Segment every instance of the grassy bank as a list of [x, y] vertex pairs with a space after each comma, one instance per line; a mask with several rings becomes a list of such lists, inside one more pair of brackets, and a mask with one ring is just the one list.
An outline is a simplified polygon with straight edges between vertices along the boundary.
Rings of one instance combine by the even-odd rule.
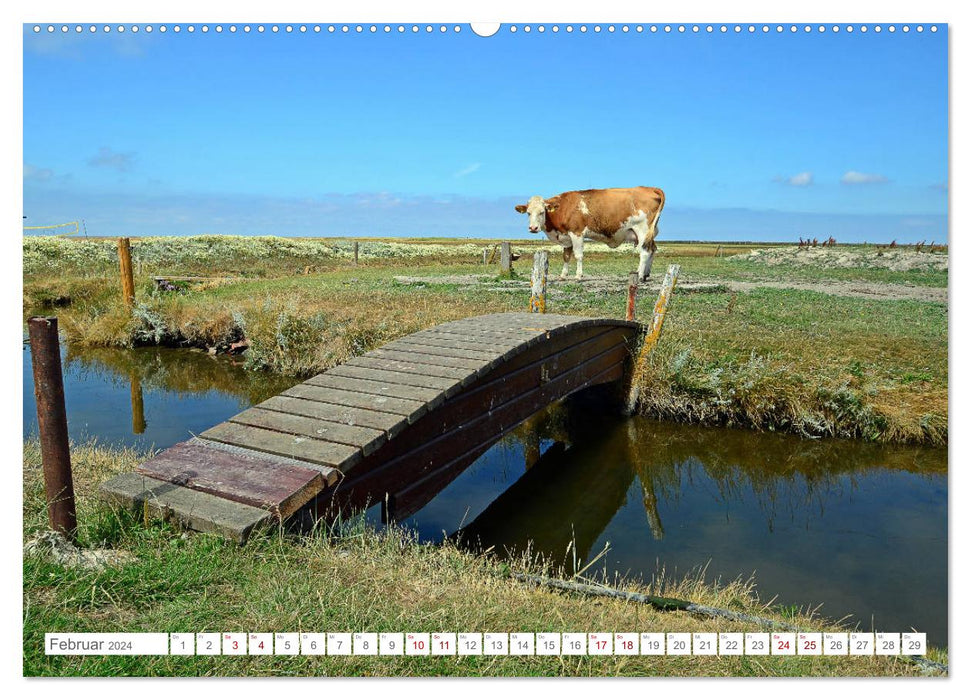
[[[140, 456], [130, 451], [112, 451], [92, 445], [75, 445], [72, 452], [82, 547], [106, 547], [131, 554], [130, 560], [97, 571], [62, 566], [39, 554], [24, 557], [24, 675], [299, 676], [874, 676], [921, 675], [921, 669], [901, 659], [882, 657], [339, 657], [87, 657], [45, 656], [43, 649], [44, 632], [400, 631], [607, 631], [722, 632], [759, 630], [755, 624], [710, 619], [682, 612], [662, 612], [647, 606], [601, 598], [587, 598], [528, 586], [511, 579], [513, 571], [544, 571], [537, 563], [524, 560], [512, 563], [472, 554], [452, 545], [421, 545], [403, 530], [372, 531], [358, 521], [304, 535], [269, 532], [241, 548], [215, 537], [175, 531], [163, 523], [147, 522], [97, 501], [96, 486], [115, 473], [131, 470]], [[755, 599], [750, 582], [708, 586], [697, 577], [676, 581], [658, 579], [640, 588], [620, 580], [619, 586], [769, 618], [809, 630], [835, 630], [837, 626], [801, 611], [769, 607]], [[46, 517], [38, 444], [24, 443], [24, 541], [43, 529]], [[946, 652], [932, 650], [929, 657], [946, 664]]]
[[[640, 412], [659, 418], [827, 436], [942, 445], [947, 443], [947, 305], [941, 292], [947, 285], [946, 255], [877, 250], [874, 246], [841, 246], [820, 256], [784, 248], [771, 248], [772, 254], [749, 255], [754, 246], [664, 243], [655, 261], [655, 272], [674, 262], [682, 265], [682, 282], [710, 282], [702, 293], [676, 292], [662, 341], [641, 381]], [[245, 356], [249, 369], [304, 376], [323, 370], [391, 340], [441, 322], [483, 313], [525, 309], [529, 295], [520, 285], [501, 283], [495, 266], [481, 265], [481, 249], [496, 242], [364, 240], [360, 245], [360, 265], [354, 266], [351, 240], [255, 239], [231, 237], [199, 237], [192, 239], [135, 239], [132, 246], [137, 270], [138, 305], [131, 315], [120, 305], [113, 240], [25, 239], [24, 311], [56, 310], [69, 341], [90, 347], [165, 344], [223, 348], [244, 338], [250, 343]], [[586, 273], [620, 281], [611, 291], [598, 284], [552, 281], [548, 308], [551, 312], [618, 317], [625, 307], [621, 284], [637, 260], [629, 250], [589, 246], [585, 261]], [[157, 274], [217, 277], [176, 292], [158, 292], [150, 278]], [[526, 277], [532, 250], [549, 246], [536, 241], [513, 244], [525, 256], [514, 268]], [[637, 317], [649, 319], [654, 294], [639, 296]], [[401, 284], [395, 276], [441, 277], [442, 283]], [[478, 274], [473, 283], [454, 281]], [[733, 290], [734, 282], [756, 285]], [[893, 296], [902, 286], [911, 292]], [[869, 295], [855, 295], [862, 285]]]

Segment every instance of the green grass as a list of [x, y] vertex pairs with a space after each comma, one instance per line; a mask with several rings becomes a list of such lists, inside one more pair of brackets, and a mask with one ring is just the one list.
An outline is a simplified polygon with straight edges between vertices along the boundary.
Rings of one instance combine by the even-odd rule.
[[[44, 632], [261, 632], [614, 631], [754, 631], [757, 625], [712, 619], [609, 599], [581, 597], [523, 585], [509, 578], [512, 570], [543, 572], [542, 566], [525, 559], [511, 563], [466, 552], [451, 544], [419, 544], [411, 534], [395, 528], [376, 533], [354, 518], [306, 535], [267, 532], [240, 547], [214, 536], [179, 532], [162, 522], [149, 522], [105, 505], [96, 498], [97, 485], [114, 473], [131, 470], [141, 456], [131, 451], [111, 451], [92, 444], [72, 447], [81, 544], [125, 550], [135, 557], [130, 563], [97, 571], [67, 568], [39, 556], [25, 556], [23, 563], [25, 676], [620, 676], [875, 676], [920, 675], [920, 669], [902, 660], [882, 657], [424, 657], [112, 657], [46, 656], [43, 649]], [[646, 587], [620, 580], [620, 586], [794, 623], [804, 630], [833, 630], [839, 627], [804, 610], [771, 608], [754, 597], [752, 581], [708, 585], [700, 574], [675, 581], [659, 577]], [[24, 536], [27, 540], [45, 526], [45, 508], [38, 445], [24, 443]], [[946, 652], [932, 649], [931, 658], [947, 663]]]

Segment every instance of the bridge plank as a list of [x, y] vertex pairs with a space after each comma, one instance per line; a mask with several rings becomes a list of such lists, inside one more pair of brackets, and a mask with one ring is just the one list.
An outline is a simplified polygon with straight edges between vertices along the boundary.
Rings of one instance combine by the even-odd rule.
[[345, 470], [362, 459], [360, 450], [352, 446], [250, 426], [241, 425], [226, 421], [202, 433], [202, 437], [207, 439], [256, 450], [267, 453], [298, 459], [319, 465]]
[[[571, 346], [577, 346], [590, 340], [613, 333], [623, 336], [625, 331], [602, 326], [589, 326], [563, 334], [551, 334], [551, 338], [545, 338], [516, 353], [505, 361], [494, 371], [508, 373], [512, 373], [523, 367], [531, 364], [542, 358], [547, 358], [564, 349]], [[485, 377], [480, 377], [479, 384], [489, 380]]]
[[361, 408], [344, 406], [290, 396], [276, 396], [258, 405], [259, 408], [312, 418], [348, 425], [356, 425], [380, 430], [392, 436], [409, 423], [405, 417], [395, 414], [379, 412]]
[[443, 337], [435, 334], [430, 331], [423, 331], [392, 342], [399, 343], [420, 344], [424, 346], [429, 346], [460, 349], [476, 351], [504, 353], [518, 346], [517, 342], [493, 343], [487, 343], [480, 340], [474, 342], [457, 340], [454, 336], [447, 336]]
[[524, 332], [514, 336], [485, 329], [464, 329], [441, 330], [437, 329], [423, 332], [422, 337], [426, 335], [447, 342], [457, 342], [471, 344], [507, 345], [509, 347], [527, 347], [547, 337], [544, 332]]
[[441, 377], [462, 380], [474, 376], [475, 371], [467, 369], [442, 367], [414, 362], [386, 359], [365, 355], [349, 359], [343, 366], [353, 366], [394, 371], [425, 376]]
[[291, 396], [351, 407], [364, 408], [375, 411], [394, 414], [410, 418], [416, 418], [427, 410], [427, 404], [422, 401], [359, 393], [352, 391], [323, 387], [311, 384], [301, 384], [290, 388], [282, 393], [283, 396]]
[[444, 391], [460, 388], [461, 383], [453, 379], [445, 377], [434, 377], [366, 367], [361, 367], [344, 364], [328, 370], [326, 374], [330, 376], [365, 379], [426, 388], [434, 388]]
[[135, 472], [149, 477], [259, 508], [268, 509], [280, 519], [286, 519], [318, 494], [324, 487], [337, 481], [338, 472], [330, 469], [327, 479], [321, 471], [293, 465], [267, 456], [257, 457], [227, 452], [202, 443], [189, 441], [178, 443], [138, 466]]
[[267, 510], [235, 502], [135, 473], [124, 473], [114, 477], [100, 486], [101, 492], [107, 499], [124, 507], [141, 512], [146, 509], [155, 517], [159, 517], [196, 531], [217, 533], [243, 545], [253, 530], [268, 525], [273, 519], [273, 515]]
[[420, 343], [402, 339], [387, 344], [381, 349], [388, 350], [398, 350], [406, 352], [470, 360], [475, 360], [487, 362], [502, 356], [504, 352], [498, 351], [487, 351], [480, 348], [474, 350], [452, 346], [439, 346]]
[[272, 410], [265, 410], [258, 406], [249, 409], [231, 418], [230, 422], [320, 439], [352, 446], [360, 448], [365, 457], [386, 441], [386, 431], [334, 422]]
[[368, 352], [367, 357], [383, 358], [431, 365], [437, 367], [446, 367], [464, 369], [479, 370], [498, 359], [494, 356], [486, 360], [444, 356], [405, 350], [383, 348]]
[[305, 383], [313, 385], [361, 393], [427, 402], [433, 401], [441, 396], [441, 390], [422, 387], [415, 387], [367, 379], [351, 378], [325, 373], [308, 379]]

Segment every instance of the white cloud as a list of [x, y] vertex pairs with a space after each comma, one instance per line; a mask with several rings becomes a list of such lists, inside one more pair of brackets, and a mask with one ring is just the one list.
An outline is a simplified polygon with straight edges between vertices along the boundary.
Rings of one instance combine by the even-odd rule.
[[839, 181], [843, 184], [878, 184], [888, 182], [888, 178], [881, 174], [865, 173], [850, 170], [846, 172]]
[[465, 167], [454, 173], [453, 177], [458, 178], [464, 177], [480, 169], [481, 163], [476, 162], [468, 165]]
[[99, 148], [98, 154], [92, 157], [88, 160], [88, 164], [95, 167], [106, 167], [115, 169], [121, 172], [127, 172], [131, 170], [134, 164], [135, 153], [122, 153], [114, 152], [111, 148], [103, 146]]
[[811, 185], [813, 182], [813, 175], [810, 171], [805, 171], [789, 177], [781, 176], [777, 176], [772, 179], [775, 182], [791, 185], [789, 186], [803, 187]]
[[54, 174], [52, 170], [48, 168], [40, 168], [24, 162], [23, 169], [23, 179], [41, 182], [46, 182], [52, 179]]

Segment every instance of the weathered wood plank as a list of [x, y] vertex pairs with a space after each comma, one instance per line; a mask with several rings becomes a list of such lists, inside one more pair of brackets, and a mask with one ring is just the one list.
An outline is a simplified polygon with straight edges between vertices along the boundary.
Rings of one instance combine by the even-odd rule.
[[334, 404], [361, 408], [408, 417], [416, 417], [424, 413], [427, 409], [426, 402], [383, 396], [371, 395], [331, 388], [327, 388], [312, 384], [301, 384], [290, 388], [280, 395], [285, 396], [292, 396]]
[[493, 373], [512, 373], [543, 358], [551, 356], [569, 347], [576, 347], [593, 339], [610, 334], [615, 334], [622, 338], [628, 331], [600, 326], [590, 326], [565, 334], [551, 334], [550, 338], [545, 338], [529, 347], [521, 350], [507, 359], [502, 365], [486, 375], [481, 376], [476, 384], [486, 382]]
[[365, 356], [370, 357], [397, 360], [408, 363], [413, 363], [429, 365], [436, 367], [442, 367], [464, 369], [476, 371], [497, 360], [494, 356], [486, 360], [478, 359], [471, 360], [465, 358], [444, 356], [405, 350], [381, 348], [370, 352]]
[[361, 449], [365, 457], [386, 441], [387, 437], [385, 431], [323, 420], [299, 415], [253, 407], [231, 418], [230, 422], [320, 439], [352, 446]]
[[325, 373], [306, 380], [305, 384], [361, 393], [427, 402], [432, 401], [441, 396], [441, 390], [423, 387], [416, 387], [372, 380], [344, 377]]
[[343, 366], [354, 366], [395, 371], [425, 376], [443, 377], [461, 380], [474, 375], [474, 371], [465, 369], [440, 367], [431, 365], [372, 357], [366, 355], [349, 359]]
[[129, 509], [140, 511], [146, 509], [155, 516], [192, 530], [216, 533], [243, 544], [254, 530], [268, 525], [275, 519], [269, 511], [218, 497], [134, 473], [119, 474], [101, 486], [101, 493], [110, 501]]
[[443, 337], [428, 331], [423, 331], [392, 342], [397, 343], [419, 344], [426, 346], [461, 349], [491, 353], [504, 353], [518, 346], [518, 342], [490, 343], [478, 341], [469, 342], [456, 340], [454, 336]]
[[399, 350], [405, 352], [452, 358], [459, 358], [469, 360], [476, 360], [480, 362], [486, 362], [494, 360], [502, 356], [504, 352], [478, 349], [473, 350], [451, 346], [429, 345], [404, 339], [391, 342], [381, 348], [384, 350]]
[[267, 410], [275, 410], [285, 413], [305, 416], [347, 425], [356, 425], [380, 430], [391, 434], [396, 427], [407, 425], [407, 419], [399, 415], [379, 412], [361, 408], [342, 406], [290, 396], [280, 395], [269, 399], [257, 406]]
[[432, 344], [445, 347], [468, 348], [474, 349], [479, 348], [490, 351], [505, 352], [518, 347], [523, 343], [522, 338], [514, 338], [488, 337], [484, 335], [477, 335], [473, 333], [450, 332], [439, 332], [433, 329], [409, 336], [409, 340], [425, 344]]
[[213, 427], [201, 434], [207, 439], [301, 460], [338, 469], [343, 471], [362, 459], [361, 451], [352, 446], [250, 426], [245, 426], [227, 422]]
[[429, 334], [446, 340], [453, 339], [460, 342], [473, 343], [509, 343], [516, 346], [524, 345], [528, 346], [546, 338], [548, 334], [544, 331], [536, 332], [523, 332], [513, 335], [503, 332], [472, 328], [464, 329], [457, 328], [449, 330], [436, 328], [433, 332], [429, 330]]
[[359, 367], [343, 364], [326, 371], [327, 376], [335, 376], [352, 378], [367, 379], [404, 385], [428, 388], [433, 388], [444, 391], [461, 386], [461, 383], [453, 379], [445, 377], [434, 377], [366, 367]]
[[259, 458], [226, 452], [200, 443], [184, 442], [175, 445], [138, 466], [136, 472], [149, 477], [269, 511], [283, 521], [312, 499], [326, 486], [336, 482], [339, 474], [335, 469], [326, 476], [319, 470], [294, 466], [267, 456]]

